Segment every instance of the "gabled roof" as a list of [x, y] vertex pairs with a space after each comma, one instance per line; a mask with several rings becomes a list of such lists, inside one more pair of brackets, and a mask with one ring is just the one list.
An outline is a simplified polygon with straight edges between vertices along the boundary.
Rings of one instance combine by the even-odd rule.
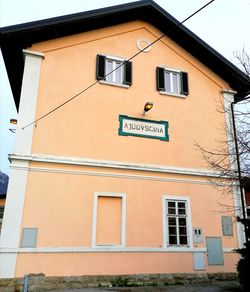
[[[169, 29], [179, 24], [179, 22], [154, 2], [150, 0], [144, 0], [135, 2], [74, 14], [48, 19], [17, 25], [0, 28], [0, 43], [10, 83], [17, 108], [19, 104], [24, 63], [23, 58], [22, 49], [29, 47], [34, 43], [53, 39], [83, 32], [136, 20], [142, 20], [150, 23], [164, 33], [168, 32]], [[237, 99], [243, 99], [250, 91], [250, 79], [240, 70], [220, 54], [203, 41], [183, 25], [167, 33], [169, 37], [178, 44], [226, 81], [232, 88], [238, 92]]]

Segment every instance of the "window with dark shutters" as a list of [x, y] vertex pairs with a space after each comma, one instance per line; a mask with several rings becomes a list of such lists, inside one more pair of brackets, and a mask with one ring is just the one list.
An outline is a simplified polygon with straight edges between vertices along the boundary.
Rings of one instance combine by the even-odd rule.
[[156, 67], [156, 84], [157, 90], [167, 94], [174, 95], [188, 95], [188, 73], [172, 69], [169, 69], [161, 67]]
[[108, 83], [116, 85], [122, 85], [122, 84], [131, 86], [132, 82], [132, 62], [123, 59], [101, 55], [97, 55], [96, 68], [96, 79], [105, 81], [105, 83]]

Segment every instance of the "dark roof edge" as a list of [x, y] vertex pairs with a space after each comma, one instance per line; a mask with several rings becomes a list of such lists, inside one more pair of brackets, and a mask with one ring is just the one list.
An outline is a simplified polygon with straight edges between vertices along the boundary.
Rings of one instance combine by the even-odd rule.
[[46, 27], [51, 25], [55, 25], [69, 23], [73, 21], [81, 20], [84, 18], [92, 18], [97, 16], [99, 17], [108, 13], [112, 13], [126, 11], [132, 8], [137, 8], [144, 7], [147, 3], [149, 4], [156, 3], [151, 0], [136, 0], [138, 1], [123, 4], [96, 9], [92, 10], [88, 10], [83, 12], [69, 14], [61, 16], [54, 17], [23, 23], [18, 24], [4, 27], [0, 27], [0, 35], [2, 31], [5, 34], [19, 33], [28, 29], [34, 29]]

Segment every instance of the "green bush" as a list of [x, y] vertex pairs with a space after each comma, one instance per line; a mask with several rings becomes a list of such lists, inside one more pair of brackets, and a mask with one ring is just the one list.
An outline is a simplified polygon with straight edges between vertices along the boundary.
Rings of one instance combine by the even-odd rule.
[[113, 287], [127, 287], [128, 285], [128, 279], [124, 278], [123, 278], [119, 276], [119, 277], [112, 280], [111, 283]]
[[237, 268], [239, 280], [240, 284], [244, 287], [245, 291], [250, 291], [250, 241], [249, 241], [244, 244], [246, 246], [243, 248], [235, 250], [242, 256], [237, 264]]

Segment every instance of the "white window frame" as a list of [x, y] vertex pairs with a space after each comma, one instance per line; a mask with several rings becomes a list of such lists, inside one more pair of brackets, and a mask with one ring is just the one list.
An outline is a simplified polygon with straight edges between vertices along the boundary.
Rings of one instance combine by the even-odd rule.
[[[166, 86], [165, 87], [165, 92], [167, 92], [171, 94], [176, 95], [176, 94], [179, 95], [181, 91], [181, 79], [180, 81], [181, 77], [180, 75], [181, 71], [180, 70], [176, 70], [167, 68], [164, 68], [164, 74], [165, 86], [166, 84], [166, 80], [165, 77], [166, 73], [169, 73], [170, 75], [170, 91], [168, 91], [166, 90]], [[173, 91], [173, 86], [174, 88], [173, 81], [173, 77], [174, 73], [177, 74], [178, 78], [177, 79], [177, 92]]]
[[[175, 249], [188, 249], [193, 248], [192, 226], [191, 215], [191, 213], [190, 198], [186, 196], [163, 195], [162, 200], [163, 215], [162, 219], [163, 231], [163, 246], [164, 248]], [[174, 201], [185, 201], [186, 203], [187, 227], [187, 245], [169, 245], [168, 242], [168, 233], [167, 228], [168, 230], [167, 215], [167, 201]]]
[[[119, 193], [99, 192], [95, 192], [94, 195], [93, 213], [92, 234], [92, 248], [104, 249], [107, 248], [112, 249], [118, 248], [125, 247], [126, 235], [126, 194], [124, 193]], [[114, 197], [121, 198], [122, 200], [122, 204], [121, 233], [121, 244], [119, 245], [97, 245], [96, 242], [96, 235], [97, 221], [98, 201], [98, 197]]]
[[[107, 69], [107, 63], [108, 61], [112, 61], [113, 62], [113, 66], [112, 70], [116, 69], [115, 68], [115, 64], [119, 62], [123, 63], [124, 61], [125, 63], [126, 59], [120, 57], [108, 55], [106, 54], [101, 54], [106, 57], [105, 62], [105, 75], [107, 75], [108, 74]], [[116, 74], [115, 76], [116, 71], [115, 71], [110, 74], [112, 78], [112, 81], [110, 81], [106, 80], [106, 78], [110, 76], [108, 76], [106, 77], [105, 80], [100, 80], [99, 83], [112, 85], [122, 87], [129, 88], [129, 85], [125, 84], [122, 82], [116, 82], [115, 79]], [[119, 68], [120, 70], [121, 68], [121, 80], [124, 80], [124, 65]]]
[[[182, 70], [174, 69], [162, 66], [163, 69], [164, 67], [164, 79], [165, 81], [165, 76], [166, 72], [170, 73], [172, 77], [173, 72], [174, 73], [178, 73], [178, 78], [177, 82], [178, 92], [168, 91], [166, 89], [166, 81], [165, 83], [165, 87], [164, 91], [160, 91], [160, 94], [165, 95], [175, 96], [179, 97], [186, 98], [187, 96], [180, 93], [181, 91], [181, 74]], [[172, 87], [173, 89], [173, 78], [170, 78], [170, 88]]]

